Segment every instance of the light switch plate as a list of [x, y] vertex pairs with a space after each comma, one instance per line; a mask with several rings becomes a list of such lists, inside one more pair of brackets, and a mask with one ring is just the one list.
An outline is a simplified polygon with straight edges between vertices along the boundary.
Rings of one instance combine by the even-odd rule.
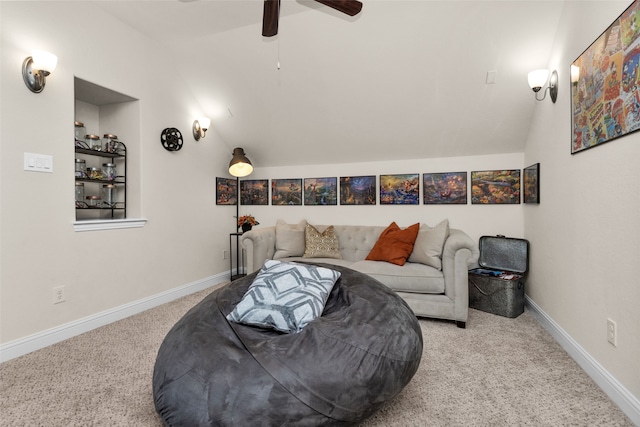
[[53, 156], [49, 155], [30, 153], [24, 152], [24, 170], [29, 171], [49, 173], [53, 173]]

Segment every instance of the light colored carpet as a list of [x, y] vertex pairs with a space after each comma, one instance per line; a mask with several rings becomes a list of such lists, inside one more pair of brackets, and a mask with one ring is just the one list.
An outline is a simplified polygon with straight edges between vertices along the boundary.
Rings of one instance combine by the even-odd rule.
[[[527, 311], [516, 319], [509, 319], [471, 309], [467, 329], [459, 329], [451, 322], [424, 319], [420, 321], [424, 338], [424, 353], [418, 373], [400, 395], [362, 425], [362, 427], [455, 426], [634, 426], [631, 422], [608, 398]], [[208, 289], [13, 360], [0, 364], [0, 426], [143, 426], [158, 427], [163, 424], [154, 411], [151, 387], [151, 380], [156, 353], [166, 333], [181, 316], [209, 293]]]

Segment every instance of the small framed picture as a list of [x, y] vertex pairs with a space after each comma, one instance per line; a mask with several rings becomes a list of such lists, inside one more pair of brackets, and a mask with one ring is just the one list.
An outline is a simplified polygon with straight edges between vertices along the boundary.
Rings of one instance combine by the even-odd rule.
[[244, 180], [240, 182], [241, 190], [241, 196], [240, 200], [242, 205], [268, 205], [268, 179], [263, 179], [261, 180]]
[[539, 182], [540, 166], [539, 162], [524, 169], [523, 178], [523, 189], [524, 203], [539, 204], [540, 202], [540, 186]]
[[376, 176], [354, 176], [352, 177], [340, 177], [340, 205], [376, 205]]
[[472, 204], [520, 204], [520, 169], [516, 170], [507, 170], [471, 171], [472, 199]]
[[302, 178], [297, 179], [273, 179], [271, 182], [272, 196], [272, 205], [302, 205]]
[[237, 180], [235, 179], [225, 178], [221, 177], [216, 177], [216, 205], [237, 205], [237, 193], [238, 195]]
[[380, 175], [380, 204], [419, 204], [420, 190], [420, 183], [419, 174], [399, 174], [397, 175]]
[[447, 173], [423, 173], [423, 204], [467, 204], [467, 172], [451, 172]]
[[304, 178], [304, 205], [337, 205], [337, 178], [333, 177], [327, 178]]

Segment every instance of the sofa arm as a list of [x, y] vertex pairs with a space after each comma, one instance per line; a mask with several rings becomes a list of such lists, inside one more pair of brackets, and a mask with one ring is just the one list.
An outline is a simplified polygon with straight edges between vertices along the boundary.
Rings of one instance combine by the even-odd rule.
[[249, 274], [261, 268], [265, 261], [273, 258], [275, 251], [275, 226], [264, 227], [253, 229], [244, 233], [241, 238], [241, 243], [245, 258], [245, 273]]
[[455, 320], [462, 322], [466, 322], [468, 314], [468, 270], [471, 265], [477, 262], [479, 255], [478, 247], [475, 243], [467, 234], [460, 230], [455, 229], [451, 229], [450, 234], [446, 241], [444, 246], [442, 260], [445, 285], [445, 295], [454, 301]]

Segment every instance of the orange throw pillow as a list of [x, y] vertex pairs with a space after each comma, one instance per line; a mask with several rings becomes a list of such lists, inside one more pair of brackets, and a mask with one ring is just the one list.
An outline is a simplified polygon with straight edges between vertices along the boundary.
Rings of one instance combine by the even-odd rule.
[[398, 265], [403, 266], [407, 259], [411, 254], [419, 231], [419, 222], [405, 229], [401, 229], [394, 221], [380, 235], [376, 243], [365, 260], [384, 261]]

